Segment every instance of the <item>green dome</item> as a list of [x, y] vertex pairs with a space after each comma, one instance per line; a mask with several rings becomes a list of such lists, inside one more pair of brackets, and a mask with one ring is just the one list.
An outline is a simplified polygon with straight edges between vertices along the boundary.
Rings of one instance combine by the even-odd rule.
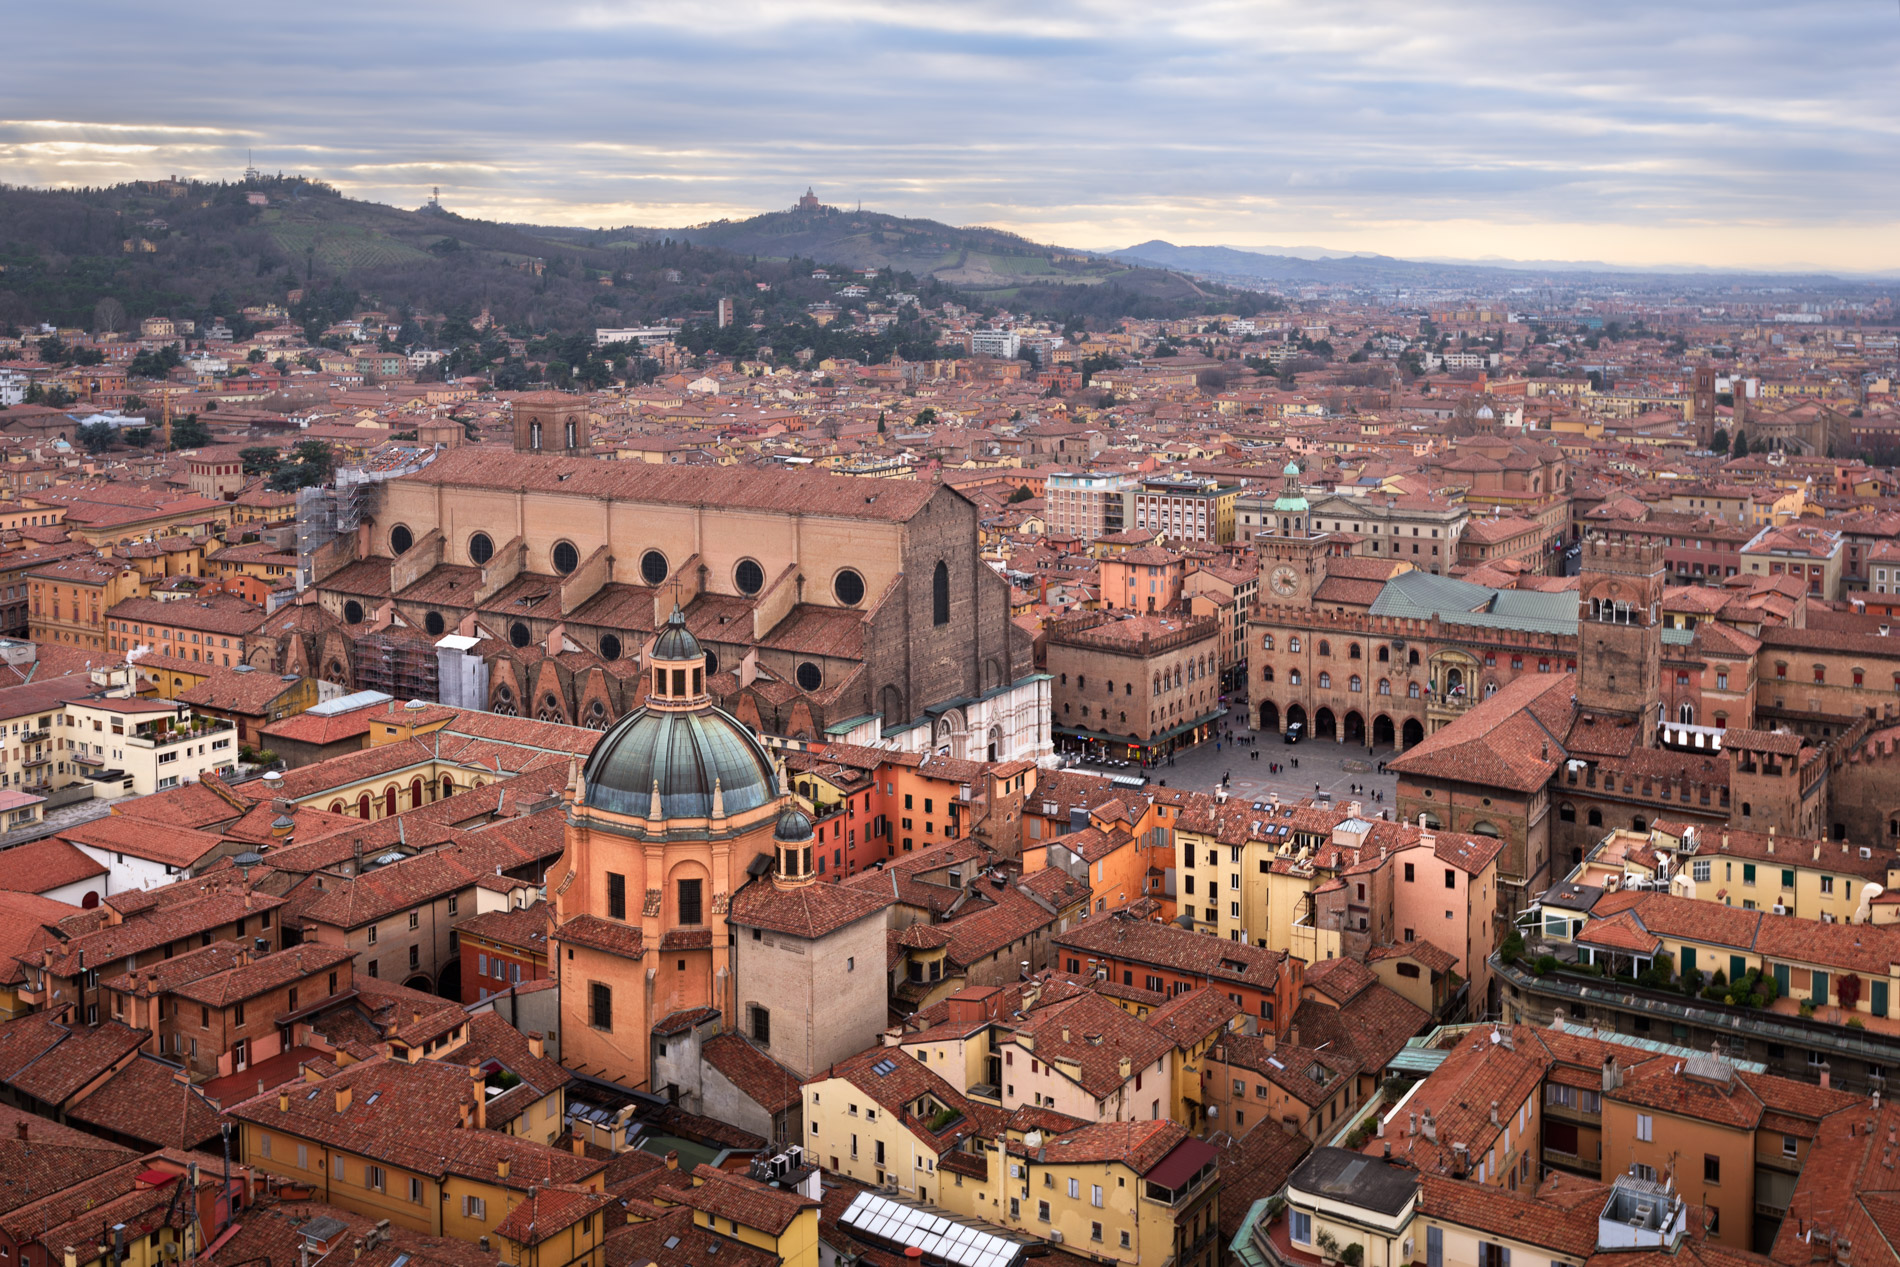
[[686, 628], [683, 611], [676, 605], [667, 623], [657, 638], [652, 653], [651, 659], [677, 662], [703, 658], [703, 653], [697, 641]]
[[764, 746], [741, 722], [717, 708], [708, 707], [687, 711], [641, 708], [605, 732], [584, 769], [586, 806], [647, 819], [654, 786], [658, 782], [663, 817], [687, 818], [711, 816], [715, 780], [719, 785], [723, 810], [730, 816], [768, 805], [777, 795], [774, 765]]
[[774, 836], [776, 840], [788, 843], [801, 843], [814, 838], [814, 827], [810, 818], [801, 810], [794, 806], [789, 806], [780, 814], [775, 827]]
[[1289, 461], [1282, 471], [1283, 476], [1297, 476], [1301, 474], [1300, 469], [1295, 461]]

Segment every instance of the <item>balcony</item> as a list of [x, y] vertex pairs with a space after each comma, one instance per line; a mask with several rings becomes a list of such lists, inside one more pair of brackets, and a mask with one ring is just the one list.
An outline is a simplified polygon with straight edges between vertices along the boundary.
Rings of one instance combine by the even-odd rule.
[[188, 729], [155, 728], [149, 729], [142, 728], [120, 738], [128, 745], [157, 752], [216, 736], [235, 732], [235, 725], [229, 722], [198, 719], [198, 724]]
[[26, 759], [22, 764], [27, 770], [50, 765], [53, 759], [51, 755], [40, 755]]
[[22, 743], [30, 743], [43, 742], [51, 737], [50, 729], [35, 729], [26, 732], [22, 732], [19, 738]]

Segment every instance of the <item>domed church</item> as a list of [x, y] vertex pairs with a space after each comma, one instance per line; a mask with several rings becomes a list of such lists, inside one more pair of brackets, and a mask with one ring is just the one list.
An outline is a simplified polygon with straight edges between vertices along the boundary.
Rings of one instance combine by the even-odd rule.
[[546, 877], [552, 910], [550, 940], [560, 984], [562, 1062], [579, 1073], [640, 1089], [650, 1081], [649, 1039], [655, 1022], [676, 1012], [717, 1008], [731, 1028], [737, 1004], [727, 920], [729, 897], [750, 879], [771, 874], [787, 844], [773, 840], [802, 819], [770, 753], [741, 722], [713, 706], [707, 691], [705, 656], [676, 606], [647, 657], [649, 695], [644, 704], [606, 732], [588, 760], [570, 775], [565, 853]]

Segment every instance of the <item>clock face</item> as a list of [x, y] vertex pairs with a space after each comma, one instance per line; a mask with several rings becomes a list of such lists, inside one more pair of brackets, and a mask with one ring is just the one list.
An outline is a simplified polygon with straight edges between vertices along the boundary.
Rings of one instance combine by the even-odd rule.
[[1281, 565], [1270, 574], [1269, 583], [1275, 594], [1284, 597], [1291, 597], [1298, 589], [1298, 575], [1291, 566]]

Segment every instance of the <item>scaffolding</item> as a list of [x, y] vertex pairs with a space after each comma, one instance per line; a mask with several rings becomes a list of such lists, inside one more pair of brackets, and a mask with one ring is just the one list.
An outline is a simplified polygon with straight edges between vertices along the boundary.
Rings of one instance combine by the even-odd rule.
[[418, 472], [434, 458], [431, 451], [399, 466], [368, 468], [355, 467], [336, 470], [332, 486], [307, 488], [298, 490], [296, 528], [298, 561], [296, 587], [300, 593], [314, 583], [314, 556], [339, 537], [356, 532], [361, 523], [369, 491], [376, 484]]
[[432, 641], [409, 630], [392, 630], [384, 632], [360, 634], [353, 639], [356, 671], [355, 690], [382, 691], [397, 700], [437, 701], [439, 681], [437, 654]]

